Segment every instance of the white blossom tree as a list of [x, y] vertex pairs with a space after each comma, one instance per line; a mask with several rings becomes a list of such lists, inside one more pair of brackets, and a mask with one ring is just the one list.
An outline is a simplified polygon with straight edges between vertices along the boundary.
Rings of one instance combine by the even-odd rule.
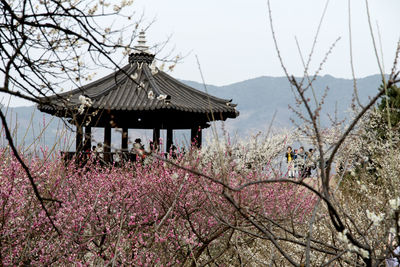
[[[127, 56], [133, 47], [132, 43], [139, 33], [138, 29], [143, 17], [136, 14], [132, 8], [133, 0], [111, 1], [103, 0], [0, 0], [0, 92], [40, 104], [40, 97], [52, 94], [58, 94], [67, 88], [78, 87], [94, 78], [97, 67], [119, 69], [122, 56]], [[14, 154], [27, 173], [35, 192], [36, 196], [41, 202], [43, 209], [47, 212], [44, 203], [45, 199], [41, 197], [28, 168], [19, 155], [14, 145], [4, 112], [0, 109], [0, 115], [7, 139]], [[83, 105], [90, 104], [85, 98]]]

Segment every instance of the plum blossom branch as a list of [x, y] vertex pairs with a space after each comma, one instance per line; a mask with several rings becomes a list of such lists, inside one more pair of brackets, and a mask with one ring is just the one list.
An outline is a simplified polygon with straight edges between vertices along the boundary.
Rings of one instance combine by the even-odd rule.
[[[3, 126], [5, 130], [5, 134], [14, 156], [18, 161], [21, 165], [27, 175], [33, 189], [35, 195], [44, 211], [52, 226], [55, 231], [60, 235], [61, 233], [54, 223], [52, 218], [51, 217], [49, 212], [44, 203], [44, 200], [40, 194], [37, 186], [30, 172], [29, 168], [22, 159], [14, 145], [12, 137], [7, 124], [6, 119], [1, 109], [0, 110], [0, 117], [2, 121]], [[47, 199], [45, 200], [49, 200], [51, 199]]]

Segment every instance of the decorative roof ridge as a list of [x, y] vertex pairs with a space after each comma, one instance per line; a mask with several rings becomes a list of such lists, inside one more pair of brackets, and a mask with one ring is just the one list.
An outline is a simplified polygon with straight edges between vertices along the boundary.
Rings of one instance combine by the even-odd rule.
[[158, 87], [155, 82], [154, 79], [153, 75], [147, 64], [144, 64], [143, 68], [142, 69], [148, 80], [151, 86], [151, 87], [157, 95], [165, 94], [158, 88]]
[[149, 46], [146, 45], [147, 40], [146, 42], [145, 30], [143, 28], [139, 33], [138, 38], [138, 42], [136, 46], [134, 46], [134, 48], [136, 51], [136, 53], [145, 53], [149, 54], [148, 52]]
[[138, 63], [142, 63], [151, 64], [153, 61], [155, 57], [155, 55], [147, 53], [148, 52], [141, 52], [139, 53], [131, 53], [129, 56], [129, 63], [131, 64]]
[[139, 63], [145, 63], [150, 64], [153, 62], [155, 55], [149, 52], [149, 46], [146, 45], [146, 41], [145, 32], [142, 28], [138, 36], [138, 40], [137, 45], [134, 46], [134, 52], [129, 55], [129, 62], [130, 64]]

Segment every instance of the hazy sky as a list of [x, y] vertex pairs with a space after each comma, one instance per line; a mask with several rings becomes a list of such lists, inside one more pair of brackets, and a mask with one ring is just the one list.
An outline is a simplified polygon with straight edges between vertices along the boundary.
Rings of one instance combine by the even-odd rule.
[[[148, 39], [153, 42], [172, 34], [171, 44], [175, 45], [177, 52], [186, 53], [191, 52], [184, 62], [177, 67], [173, 75], [180, 78], [197, 81], [201, 80], [195, 56], [198, 55], [206, 82], [217, 85], [224, 85], [263, 75], [272, 76], [282, 76], [283, 74], [273, 43], [266, 0], [250, 0], [246, 1], [232, 0], [204, 0], [200, 1], [188, 0], [136, 0], [136, 6], [144, 9], [147, 18], [156, 18], [156, 21], [148, 31]], [[318, 0], [271, 0], [273, 22], [279, 47], [285, 64], [289, 72], [299, 75], [303, 74], [303, 69], [295, 39], [297, 37], [304, 57], [309, 54], [326, 1]], [[315, 70], [334, 41], [339, 37], [341, 38], [323, 69], [322, 74], [330, 74], [337, 77], [351, 78], [349, 50], [348, 0], [331, 0], [328, 6], [316, 47], [311, 70]], [[390, 70], [395, 52], [396, 44], [400, 36], [400, 0], [370, 0], [369, 4], [372, 26], [379, 46], [378, 24], [381, 37], [385, 70]], [[365, 4], [365, 0], [351, 0], [351, 18], [352, 24], [354, 64], [356, 76], [362, 77], [379, 72], [371, 40]]]
[[[155, 18], [155, 22], [147, 32], [149, 44], [166, 40], [168, 36], [172, 35], [168, 45], [175, 48], [175, 52], [188, 56], [173, 70], [172, 76], [187, 80], [202, 81], [195, 56], [198, 56], [206, 83], [217, 85], [224, 85], [260, 76], [282, 76], [283, 72], [277, 57], [272, 38], [266, 0], [250, 0], [246, 1], [232, 0], [136, 0], [133, 6], [139, 15], [143, 12], [148, 23]], [[302, 75], [303, 69], [295, 39], [297, 36], [303, 56], [308, 56], [326, 1], [318, 0], [271, 0], [273, 22], [280, 51], [284, 62], [289, 72], [296, 75]], [[320, 74], [330, 74], [336, 77], [351, 78], [349, 50], [348, 17], [348, 0], [330, 0], [312, 59], [311, 70], [315, 71], [331, 45], [337, 38], [341, 37]], [[400, 36], [400, 0], [370, 0], [369, 4], [372, 24], [378, 47], [380, 43], [377, 28], [379, 24], [383, 54], [383, 60], [387, 73], [391, 68], [397, 42]], [[364, 0], [351, 0], [351, 14], [353, 38], [353, 49], [355, 73], [358, 78], [379, 72], [371, 39]]]

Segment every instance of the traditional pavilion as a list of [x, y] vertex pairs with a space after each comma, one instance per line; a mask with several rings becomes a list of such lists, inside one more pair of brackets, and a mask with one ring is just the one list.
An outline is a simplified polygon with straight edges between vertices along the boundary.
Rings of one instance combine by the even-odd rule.
[[202, 130], [210, 126], [209, 121], [224, 120], [228, 118], [236, 118], [239, 114], [231, 100], [218, 98], [190, 87], [175, 79], [153, 65], [155, 55], [150, 53], [146, 44], [145, 35], [143, 31], [139, 35], [138, 45], [134, 46], [135, 52], [129, 55], [129, 64], [109, 75], [82, 87], [60, 94], [41, 98], [42, 104], [38, 105], [39, 110], [59, 117], [67, 118], [70, 123], [76, 126], [76, 151], [90, 150], [91, 142], [91, 127], [104, 127], [104, 149], [105, 155], [111, 151], [111, 128], [122, 128], [122, 151], [128, 151], [128, 129], [153, 129], [153, 142], [158, 145], [160, 136], [160, 129], [167, 129], [167, 135], [166, 145], [168, 152], [173, 142], [173, 129], [191, 129], [191, 139], [197, 146], [201, 146]]

